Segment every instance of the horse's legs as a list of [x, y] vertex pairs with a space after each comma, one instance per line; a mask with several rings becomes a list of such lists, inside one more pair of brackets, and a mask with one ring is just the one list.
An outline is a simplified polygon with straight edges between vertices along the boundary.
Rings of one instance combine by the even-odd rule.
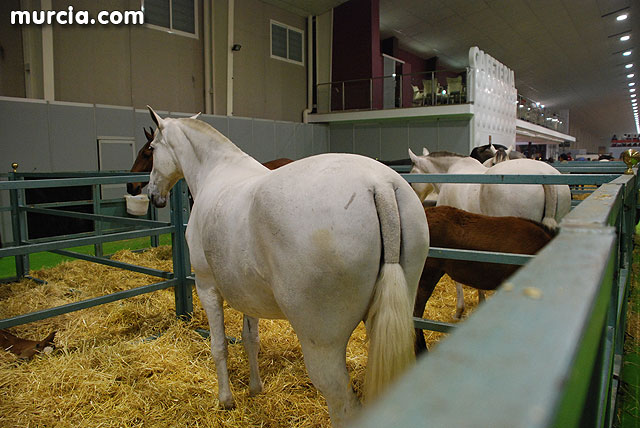
[[332, 425], [333, 428], [340, 428], [345, 426], [347, 421], [360, 406], [358, 399], [351, 388], [349, 375], [346, 366], [346, 342], [340, 345], [336, 343], [332, 345], [317, 343], [314, 337], [304, 339], [299, 337], [303, 353], [305, 365], [312, 382], [322, 393], [327, 402]]
[[260, 376], [258, 364], [259, 340], [258, 323], [259, 319], [244, 315], [243, 320], [243, 326], [242, 337], [245, 350], [247, 354], [250, 366], [250, 381], [249, 388], [251, 397], [262, 392], [262, 382]]
[[[424, 315], [425, 307], [435, 288], [438, 282], [445, 272], [436, 266], [438, 260], [430, 260], [428, 258], [421, 276], [414, 305], [413, 316], [421, 319]], [[427, 351], [426, 341], [425, 340], [423, 330], [416, 328], [415, 331], [415, 341], [414, 348], [416, 356]]]
[[223, 304], [222, 296], [218, 293], [214, 286], [212, 278], [207, 278], [196, 271], [196, 286], [199, 298], [207, 314], [210, 330], [212, 356], [214, 360], [216, 367], [218, 382], [218, 398], [221, 405], [226, 409], [230, 409], [235, 406], [233, 396], [230, 388], [227, 364], [228, 351], [227, 346], [227, 340], [225, 334]]
[[462, 285], [462, 284], [456, 281], [456, 289], [457, 299], [456, 308], [456, 312], [454, 316], [455, 319], [461, 319], [463, 313], [465, 309], [464, 296]]

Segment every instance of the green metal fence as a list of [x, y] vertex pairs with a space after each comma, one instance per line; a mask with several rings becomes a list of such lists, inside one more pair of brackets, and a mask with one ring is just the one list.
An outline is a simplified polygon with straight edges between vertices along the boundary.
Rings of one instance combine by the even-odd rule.
[[[354, 427], [420, 426], [441, 427], [463, 426], [512, 427], [583, 426], [611, 426], [625, 323], [625, 309], [637, 205], [638, 183], [635, 175], [621, 175], [626, 168], [621, 162], [580, 165], [578, 169], [564, 168], [565, 175], [503, 176], [430, 174], [405, 176], [409, 182], [568, 184], [577, 190], [580, 186], [598, 185], [598, 189], [569, 213], [562, 222], [558, 236], [535, 257], [500, 253], [483, 253], [433, 247], [429, 253], [433, 256], [527, 265], [465, 322], [403, 378], [392, 391], [369, 410]], [[99, 198], [99, 185], [149, 180], [148, 174], [100, 173], [69, 175], [34, 175], [9, 173], [9, 181], [0, 182], [0, 191], [10, 191], [11, 205], [0, 210], [11, 211], [15, 245], [0, 249], [0, 257], [15, 257], [18, 277], [29, 275], [28, 254], [41, 251], [53, 251], [95, 262], [161, 277], [162, 281], [125, 291], [1, 320], [0, 328], [6, 328], [170, 287], [175, 289], [177, 316], [188, 316], [192, 311], [191, 277], [184, 232], [188, 211], [187, 190], [183, 180], [175, 186], [171, 195], [171, 223], [161, 222], [155, 218], [141, 219], [101, 213], [106, 202]], [[97, 249], [104, 242], [144, 236], [156, 236], [162, 233], [172, 233], [174, 272], [163, 272], [111, 260]], [[35, 212], [89, 219], [98, 224], [116, 224], [116, 228], [96, 228], [93, 233], [33, 241], [27, 238], [26, 212]], [[93, 186], [93, 214], [82, 214], [61, 210], [65, 205], [26, 206], [24, 189], [84, 185]], [[441, 331], [452, 331], [452, 325], [415, 318], [415, 326]], [[86, 244], [96, 245], [96, 256], [90, 256], [69, 252], [65, 248]]]
[[[129, 217], [125, 212], [123, 199], [105, 200], [101, 198], [100, 185], [149, 181], [149, 174], [92, 172], [62, 173], [19, 173], [14, 171], [8, 174], [8, 181], [0, 181], [0, 191], [9, 191], [11, 207], [0, 207], [1, 211], [11, 211], [11, 219], [14, 242], [12, 246], [0, 248], [0, 257], [15, 257], [16, 277], [0, 279], [4, 282], [30, 277], [29, 254], [46, 251], [162, 278], [159, 282], [119, 292], [0, 320], [0, 329], [27, 323], [174, 286], [176, 298], [176, 315], [187, 316], [193, 311], [189, 258], [184, 236], [185, 222], [189, 210], [187, 190], [183, 179], [171, 191], [171, 222], [158, 221], [155, 207], [150, 210], [147, 218]], [[165, 233], [171, 233], [173, 253], [173, 272], [166, 272], [113, 260], [102, 254], [102, 243], [149, 236], [151, 245], [157, 245], [157, 236]], [[90, 220], [94, 222], [94, 231], [47, 238], [28, 239], [27, 216], [28, 212]], [[26, 205], [25, 189], [62, 187], [92, 186], [92, 200]], [[94, 255], [81, 254], [66, 249], [83, 245], [95, 245]], [[81, 213], [68, 210], [68, 206], [91, 205], [94, 213]]]
[[[630, 280], [630, 267], [636, 218], [638, 183], [636, 175], [620, 175], [627, 168], [620, 162], [581, 164], [579, 169], [563, 168], [567, 175], [542, 177], [500, 178], [424, 176], [406, 176], [409, 181], [432, 182], [513, 182], [583, 185], [600, 184], [599, 188], [570, 212], [560, 224], [561, 228], [556, 238], [512, 277], [465, 322], [458, 327], [394, 386], [389, 393], [368, 409], [352, 427], [543, 427], [607, 427], [612, 425], [625, 329], [626, 302]], [[443, 256], [457, 258], [457, 251], [451, 249]]]

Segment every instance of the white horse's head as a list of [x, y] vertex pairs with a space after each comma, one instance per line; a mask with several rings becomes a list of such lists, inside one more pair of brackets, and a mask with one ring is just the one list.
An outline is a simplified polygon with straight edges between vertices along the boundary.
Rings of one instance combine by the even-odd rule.
[[492, 144], [491, 147], [493, 156], [482, 163], [484, 166], [489, 167], [508, 160], [511, 158], [511, 154], [514, 149], [514, 146], [511, 146], [505, 150], [501, 148], [496, 150]]
[[173, 123], [173, 119], [163, 119], [153, 111], [151, 107], [147, 106], [153, 120], [157, 127], [153, 140], [150, 145], [153, 152], [153, 165], [148, 186], [148, 193], [152, 203], [157, 207], [161, 208], [167, 205], [167, 196], [171, 188], [183, 177], [183, 173], [175, 155], [174, 148], [168, 143], [168, 139], [174, 134], [179, 131]]
[[[429, 152], [426, 148], [423, 148], [423, 155], [419, 156], [413, 153], [411, 149], [408, 150], [410, 158], [412, 162], [412, 166], [410, 173], [420, 174], [429, 173], [430, 161], [428, 158]], [[435, 191], [435, 187], [430, 183], [412, 183], [411, 185], [421, 201], [424, 201], [428, 195]]]

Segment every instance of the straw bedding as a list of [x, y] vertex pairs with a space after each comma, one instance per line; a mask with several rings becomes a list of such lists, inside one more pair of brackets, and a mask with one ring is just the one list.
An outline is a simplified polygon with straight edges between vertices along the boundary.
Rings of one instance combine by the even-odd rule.
[[[265, 392], [255, 397], [248, 396], [248, 365], [242, 344], [230, 344], [229, 349], [229, 372], [236, 403], [235, 410], [225, 411], [218, 407], [215, 366], [210, 355], [209, 342], [196, 332], [196, 328], [208, 329], [205, 314], [194, 292], [194, 316], [190, 322], [175, 320], [173, 289], [167, 289], [9, 329], [15, 334], [28, 339], [43, 339], [51, 330], [58, 330], [54, 353], [38, 355], [28, 362], [20, 360], [10, 353], [0, 349], [0, 427], [11, 427], [324, 427], [330, 425], [325, 401], [308, 378], [297, 339], [288, 322], [280, 320], [260, 320], [261, 348], [259, 359]], [[154, 277], [81, 261], [65, 262], [54, 268], [34, 272], [34, 276], [46, 280], [47, 284], [41, 285], [28, 280], [0, 286], [0, 319], [159, 281]], [[425, 311], [425, 318], [452, 322], [455, 311], [455, 284], [446, 276], [438, 285]], [[355, 391], [360, 395], [366, 364], [366, 333], [361, 323], [350, 340], [347, 355], [347, 364]], [[114, 259], [164, 270], [172, 270], [170, 247], [160, 247], [141, 253], [122, 251], [114, 255]], [[224, 307], [227, 336], [241, 338], [242, 315], [229, 307]], [[466, 307], [471, 308], [477, 303], [477, 291], [467, 288], [465, 292]], [[428, 346], [432, 347], [443, 334], [425, 331]]]

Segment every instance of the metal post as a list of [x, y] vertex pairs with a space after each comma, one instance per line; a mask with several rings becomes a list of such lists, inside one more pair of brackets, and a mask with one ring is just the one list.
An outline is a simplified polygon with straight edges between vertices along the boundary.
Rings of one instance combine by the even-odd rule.
[[[100, 192], [100, 185], [94, 184], [92, 186], [93, 208], [93, 214], [100, 214], [101, 209], [101, 205], [100, 201], [101, 197]], [[103, 226], [102, 225], [102, 221], [98, 220], [94, 220], [94, 226], [95, 234], [98, 236], [102, 235]], [[95, 256], [99, 257], [103, 257], [103, 247], [102, 242], [99, 242], [94, 245]]]
[[371, 78], [369, 79], [370, 85], [370, 110], [373, 110], [373, 78]]
[[184, 224], [187, 207], [183, 204], [187, 193], [186, 186], [183, 180], [179, 180], [171, 191], [171, 220], [175, 230], [172, 234], [172, 247], [174, 278], [179, 281], [174, 287], [176, 307], [176, 316], [189, 320], [193, 312], [193, 300], [191, 284], [186, 278], [190, 271], [189, 265], [186, 261], [187, 257], [187, 246], [185, 238], [185, 228]]
[[342, 111], [346, 110], [345, 109], [345, 95], [344, 80], [342, 83]]
[[[14, 245], [19, 247], [23, 242], [23, 228], [22, 221], [25, 217], [20, 213], [19, 209], [21, 192], [17, 189], [10, 189], [10, 196], [12, 229]], [[15, 258], [15, 263], [16, 275], [18, 279], [21, 279], [29, 273], [28, 255], [17, 255]], [[8, 181], [14, 181], [18, 180], [17, 173], [18, 163], [12, 163], [13, 172], [8, 173]]]
[[[158, 216], [157, 208], [152, 204], [150, 204], [149, 215], [149, 219], [157, 222]], [[159, 236], [157, 235], [151, 235], [150, 239], [151, 241], [151, 246], [154, 247], [158, 247], [159, 245]]]

